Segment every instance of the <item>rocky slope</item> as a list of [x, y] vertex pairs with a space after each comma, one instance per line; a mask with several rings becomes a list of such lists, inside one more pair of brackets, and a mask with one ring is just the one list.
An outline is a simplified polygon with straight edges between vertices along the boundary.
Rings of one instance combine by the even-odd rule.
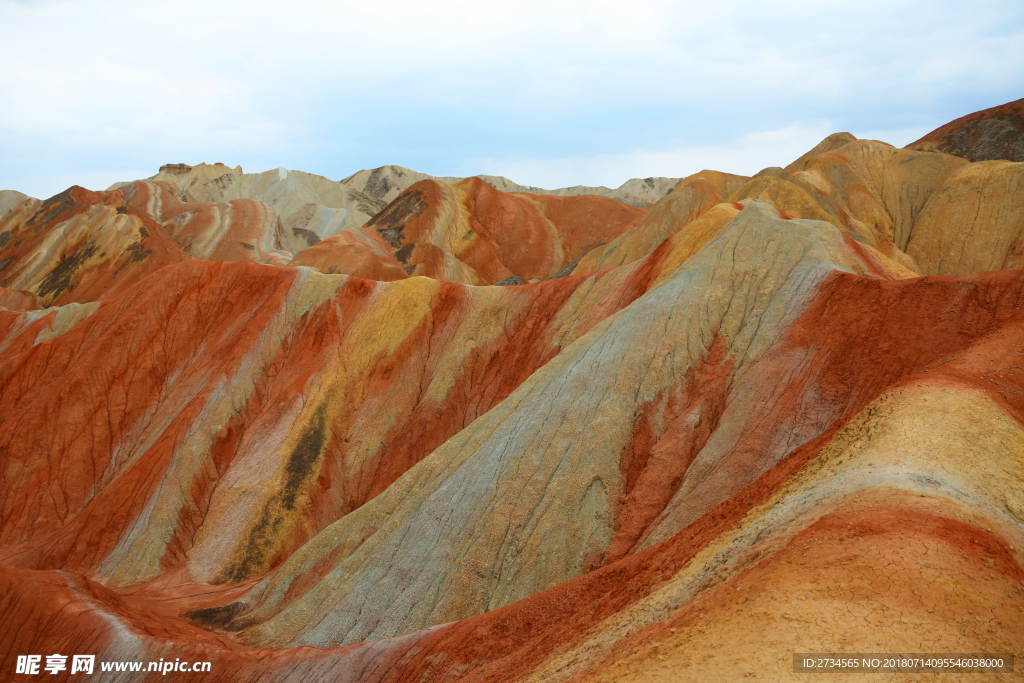
[[[1024, 162], [965, 159], [836, 134], [787, 167], [744, 177], [706, 170], [685, 178], [648, 210], [606, 197], [505, 192], [480, 179], [410, 182], [367, 220], [290, 255], [286, 202], [199, 193], [213, 181], [238, 189], [250, 181], [228, 168], [164, 169], [167, 177], [97, 193], [75, 187], [45, 202], [5, 194], [0, 236], [0, 640], [8, 674], [19, 654], [97, 654], [97, 661], [209, 661], [211, 672], [175, 672], [176, 681], [642, 681], [791, 679], [796, 652], [1024, 652], [1024, 272], [1019, 264]], [[100, 672], [97, 680], [147, 680], [146, 674]]]
[[[365, 230], [376, 234], [386, 243], [407, 274], [475, 285], [492, 284], [511, 284], [548, 279], [592, 250], [601, 247], [632, 228], [648, 212], [611, 199], [597, 196], [551, 196], [501, 192], [476, 177], [450, 185], [431, 180], [424, 180], [410, 187], [365, 225]], [[295, 262], [301, 262], [305, 254], [299, 253]]]
[[[239, 165], [234, 168], [218, 163], [193, 166], [185, 164], [166, 164], [158, 173], [147, 180], [151, 182], [170, 181], [178, 186], [180, 199], [189, 202], [224, 203], [240, 199], [249, 199], [266, 203], [278, 212], [282, 221], [279, 239], [281, 248], [296, 253], [336, 234], [355, 231], [402, 192], [420, 181], [428, 179], [455, 185], [461, 178], [431, 176], [394, 165], [360, 171], [340, 181], [332, 181], [322, 176], [280, 168], [256, 174], [245, 174]], [[520, 185], [499, 176], [480, 176], [484, 181], [502, 192], [524, 192], [535, 195], [570, 196], [590, 195], [608, 197], [638, 207], [648, 207], [670, 192], [679, 179], [667, 178], [631, 179], [616, 189], [580, 186], [552, 190]], [[116, 190], [129, 183], [118, 183], [108, 189]], [[347, 236], [340, 239], [362, 241], [357, 237]]]
[[908, 145], [907, 149], [923, 151], [937, 151], [967, 159], [972, 162], [991, 160], [1006, 160], [1024, 163], [1024, 98], [1015, 101], [970, 114], [944, 125], [915, 142]]

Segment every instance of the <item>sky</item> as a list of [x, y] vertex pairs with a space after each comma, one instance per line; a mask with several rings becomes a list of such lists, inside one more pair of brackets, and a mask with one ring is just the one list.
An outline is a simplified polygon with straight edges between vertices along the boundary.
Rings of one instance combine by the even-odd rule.
[[253, 173], [283, 166], [340, 179], [362, 169], [393, 163], [437, 176], [503, 175], [519, 183], [550, 188], [583, 184], [616, 187], [632, 177], [682, 177], [706, 168], [750, 175], [767, 166], [785, 166], [832, 132], [845, 131], [902, 147], [953, 118], [1024, 97], [1024, 4], [1018, 0], [821, 2], [817, 0], [686, 2], [577, 0], [326, 2], [212, 1], [0, 0], [0, 186], [45, 199], [75, 183], [94, 189], [153, 174], [165, 163], [221, 162]]

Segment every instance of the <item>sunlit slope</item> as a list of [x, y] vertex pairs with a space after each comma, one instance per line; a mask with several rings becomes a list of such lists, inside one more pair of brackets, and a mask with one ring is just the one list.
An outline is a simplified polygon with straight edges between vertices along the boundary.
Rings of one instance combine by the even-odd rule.
[[124, 191], [94, 192], [75, 186], [43, 202], [28, 198], [0, 217], [0, 287], [21, 292], [44, 305], [94, 301], [120, 283], [133, 283], [164, 266], [184, 260], [188, 257], [161, 226], [145, 215], [134, 215], [126, 212]]
[[940, 152], [964, 158], [970, 161], [1005, 160], [1024, 163], [1024, 98], [970, 114], [942, 126], [915, 142], [907, 145], [907, 149]]
[[705, 171], [685, 179], [636, 226], [607, 245], [588, 252], [573, 271], [581, 273], [630, 262], [651, 252], [662, 240], [721, 201], [737, 202], [754, 197], [771, 203], [788, 216], [829, 221], [857, 241], [922, 274], [958, 274], [1020, 267], [1021, 231], [1024, 227], [1024, 164], [1004, 161], [969, 162], [943, 153], [902, 150], [877, 141], [857, 140], [848, 134], [836, 134], [786, 168], [768, 168], [742, 183], [739, 177]]
[[[323, 530], [249, 592], [228, 594], [227, 608], [191, 614], [196, 623], [246, 629], [234, 636], [253, 644], [353, 642], [409, 630], [411, 635], [340, 650], [283, 650], [271, 660], [151, 607], [127, 585], [118, 596], [11, 568], [8, 581], [66, 593], [73, 604], [85, 591], [128, 631], [99, 628], [88, 637], [120, 656], [166, 656], [165, 638], [176, 640], [175, 655], [211, 657], [225, 675], [326, 676], [343, 680], [408, 680], [430, 671], [441, 680], [692, 679], [694, 667], [730, 678], [759, 668], [784, 678], [794, 647], [871, 649], [884, 640], [902, 649], [1019, 650], [1022, 523], [1021, 345], [1023, 280], [1019, 272], [952, 278], [894, 280], [871, 269], [899, 268], [865, 251], [828, 223], [782, 219], [765, 204], [752, 203], [726, 228], [651, 290], [574, 341], [501, 403], [392, 483], [383, 493]], [[17, 611], [13, 621], [54, 643], [82, 643], [87, 634], [76, 627], [55, 632]], [[229, 506], [210, 501], [211, 528], [230, 530], [249, 508], [237, 497]], [[652, 338], [650, 326], [684, 353], [658, 354], [658, 346], [629, 341]], [[263, 475], [244, 490], [263, 490], [289, 493], [288, 483]], [[441, 605], [447, 614], [406, 609], [416, 603]], [[473, 617], [439, 629], [414, 630], [460, 616]], [[605, 507], [592, 492], [598, 480], [605, 489]], [[82, 330], [102, 311], [50, 343]], [[749, 252], [773, 256], [742, 265]], [[906, 624], [892, 642], [894, 616]], [[855, 608], [837, 613], [830, 605], [838, 601]], [[660, 510], [643, 509], [660, 494]], [[616, 372], [599, 372], [616, 357]], [[568, 277], [529, 290], [572, 282]], [[653, 315], [659, 304], [676, 313]], [[688, 317], [687, 300], [701, 307]]]
[[[744, 177], [713, 171], [633, 183], [652, 207], [594, 194], [537, 192], [496, 178], [434, 179], [389, 166], [336, 182], [289, 170], [249, 175], [222, 165], [166, 166], [157, 177], [94, 193], [76, 186], [46, 201], [0, 192], [0, 639], [0, 670], [13, 671], [19, 653], [91, 653], [100, 661], [210, 661], [210, 673], [175, 673], [176, 681], [574, 681], [793, 680], [793, 652], [985, 652], [1024, 655], [1024, 274], [1020, 267], [1022, 162], [891, 146], [837, 132], [789, 165]], [[1006, 107], [950, 123], [950, 137], [977, 151], [1005, 121]], [[372, 199], [362, 219], [350, 211], [353, 187]], [[144, 680], [147, 676], [100, 671], [96, 680]]]
[[[500, 192], [476, 177], [451, 185], [433, 180], [424, 180], [410, 187], [364, 226], [364, 231], [374, 233], [387, 244], [407, 274], [473, 285], [514, 284], [547, 279], [559, 274], [587, 251], [605, 244], [631, 228], [646, 215], [647, 211], [605, 197], [593, 196], [564, 197]], [[300, 252], [294, 263], [309, 257]]]
[[[89, 309], [91, 316], [55, 337], [51, 331], [68, 317], [61, 308], [44, 313], [1, 312], [8, 334], [2, 366], [6, 466], [10, 475], [3, 486], [5, 559], [28, 567], [58, 566], [102, 575], [111, 586], [151, 579], [167, 570], [189, 565], [202, 580], [223, 581], [257, 576], [318, 532], [384, 490], [409, 467], [502, 400], [528, 376], [605, 317], [641, 296], [657, 274], [658, 258], [642, 267], [585, 278], [567, 278], [522, 289], [474, 288], [419, 277], [387, 284], [322, 274], [312, 270], [192, 260], [159, 271], [143, 285], [133, 286]], [[205, 532], [207, 517], [220, 520]], [[54, 500], [53, 487], [68, 490]]]
[[[243, 173], [241, 167], [230, 168], [223, 164], [201, 164], [194, 166], [183, 164], [166, 164], [148, 181], [169, 181], [178, 186], [181, 199], [195, 203], [227, 203], [233, 200], [246, 199], [263, 202], [276, 210], [282, 219], [282, 249], [296, 253], [334, 235], [356, 230], [412, 185], [427, 178], [452, 185], [463, 179], [451, 177], [435, 177], [395, 165], [363, 170], [339, 181], [302, 171], [280, 168], [258, 173]], [[488, 185], [506, 193], [519, 192], [558, 197], [593, 195], [611, 198], [631, 206], [647, 207], [665, 196], [680, 179], [676, 178], [631, 179], [617, 189], [579, 186], [552, 190], [520, 185], [501, 176], [480, 176]], [[117, 183], [109, 189], [118, 189], [128, 183]]]

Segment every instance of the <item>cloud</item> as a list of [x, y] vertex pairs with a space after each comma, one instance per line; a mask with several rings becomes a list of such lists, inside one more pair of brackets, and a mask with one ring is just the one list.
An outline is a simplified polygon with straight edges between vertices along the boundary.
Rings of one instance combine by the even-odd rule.
[[708, 166], [746, 168], [765, 159], [756, 150], [770, 147], [752, 131], [783, 131], [794, 122], [811, 129], [827, 119], [838, 129], [887, 130], [937, 126], [965, 113], [1019, 97], [1024, 75], [1024, 6], [1010, 0], [981, 0], [971, 3], [864, 0], [854, 5], [793, 0], [681, 3], [676, 1], [538, 0], [498, 3], [463, 0], [355, 2], [241, 0], [126, 3], [103, 0], [0, 1], [0, 24], [6, 28], [0, 51], [0, 137], [7, 152], [0, 159], [0, 185], [109, 168], [152, 168], [170, 161], [222, 161], [258, 171], [283, 165], [341, 178], [362, 167], [398, 163], [438, 174], [455, 173], [472, 159], [553, 167], [604, 177], [617, 162], [645, 176], [661, 172], [636, 165], [686, 166], [708, 158]]
[[[801, 156], [838, 129], [833, 121], [824, 120], [816, 122], [795, 122], [779, 129], [749, 133], [728, 144], [628, 151], [610, 154], [547, 158], [467, 158], [457, 166], [462, 175], [480, 174], [504, 176], [520, 184], [551, 189], [575, 185], [618, 187], [629, 179], [656, 176], [681, 178], [704, 169], [710, 169], [750, 176], [769, 166], [783, 167]], [[877, 140], [901, 147], [919, 139], [932, 129], [924, 127], [848, 131], [858, 138]]]
[[612, 154], [546, 159], [482, 159], [466, 160], [464, 168], [481, 167], [479, 173], [505, 176], [521, 184], [552, 188], [578, 184], [617, 187], [630, 178], [655, 176], [684, 177], [704, 169], [712, 169], [743, 175], [752, 175], [769, 166], [785, 166], [813, 147], [834, 130], [830, 121], [822, 121], [812, 124], [794, 123], [780, 129], [750, 133], [730, 144], [683, 147], [671, 149], [637, 150]]
[[79, 171], [74, 173], [60, 174], [40, 175], [21, 191], [33, 197], [44, 199], [53, 195], [52, 187], [65, 189], [74, 185], [79, 185], [90, 189], [104, 190], [118, 182], [128, 179], [136, 179], [150, 176], [155, 173], [157, 169], [121, 168], [105, 169], [100, 168]]

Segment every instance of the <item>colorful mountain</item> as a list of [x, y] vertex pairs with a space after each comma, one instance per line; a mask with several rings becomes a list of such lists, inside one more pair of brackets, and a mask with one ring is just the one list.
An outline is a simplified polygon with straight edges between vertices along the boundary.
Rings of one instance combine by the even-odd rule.
[[[3, 671], [15, 677], [17, 655], [96, 654], [98, 680], [146, 680], [147, 662], [210, 662], [209, 672], [174, 671], [175, 681], [567, 681], [796, 680], [794, 653], [1005, 653], [1024, 655], [1024, 271], [1018, 262], [1024, 218], [1024, 163], [897, 148], [839, 132], [791, 164], [746, 177], [707, 170], [682, 178], [649, 208], [600, 195], [536, 193], [473, 178], [390, 183], [370, 215], [296, 251], [296, 207], [331, 201], [314, 177], [294, 173], [293, 187], [223, 166], [165, 167], [161, 177], [95, 193], [76, 186], [44, 202], [8, 192], [0, 196], [0, 635]], [[142, 662], [143, 673], [99, 671], [101, 662]]]

